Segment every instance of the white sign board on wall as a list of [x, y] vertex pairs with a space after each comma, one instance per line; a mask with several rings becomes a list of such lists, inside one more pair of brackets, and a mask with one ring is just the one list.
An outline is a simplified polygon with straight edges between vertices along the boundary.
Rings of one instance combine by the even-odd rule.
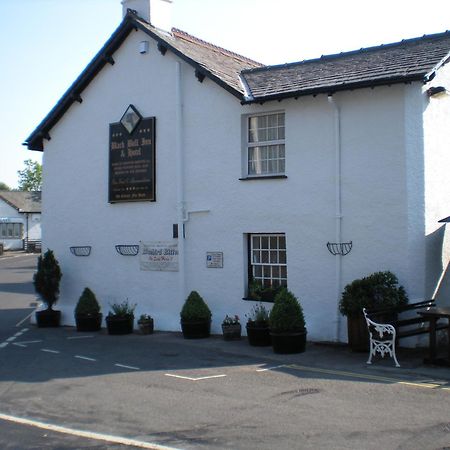
[[141, 242], [140, 257], [140, 269], [143, 271], [178, 271], [179, 262], [178, 241], [155, 241], [153, 242]]

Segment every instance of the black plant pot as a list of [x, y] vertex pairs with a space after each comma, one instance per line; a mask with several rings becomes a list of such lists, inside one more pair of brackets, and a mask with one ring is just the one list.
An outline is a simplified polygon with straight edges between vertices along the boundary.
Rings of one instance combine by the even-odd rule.
[[107, 326], [108, 334], [113, 335], [122, 335], [129, 334], [133, 333], [134, 317], [132, 316], [118, 316], [108, 315], [105, 320]]
[[304, 331], [288, 332], [282, 332], [280, 333], [272, 331], [270, 333], [272, 342], [273, 352], [280, 354], [286, 354], [301, 353], [305, 351], [307, 333], [305, 329]]
[[37, 326], [41, 328], [46, 327], [58, 327], [60, 324], [61, 315], [61, 311], [54, 310], [50, 309], [39, 311], [36, 312], [36, 318]]
[[251, 346], [259, 346], [257, 347], [270, 346], [271, 344], [271, 340], [270, 331], [268, 325], [264, 325], [252, 324], [247, 323], [246, 328], [248, 341]]
[[210, 336], [210, 332], [211, 320], [185, 321], [181, 320], [181, 326], [183, 335], [185, 339], [193, 339], [206, 338]]
[[87, 332], [98, 331], [101, 329], [102, 315], [101, 313], [97, 314], [84, 314], [76, 315], [75, 318], [76, 323], [77, 331], [83, 332]]

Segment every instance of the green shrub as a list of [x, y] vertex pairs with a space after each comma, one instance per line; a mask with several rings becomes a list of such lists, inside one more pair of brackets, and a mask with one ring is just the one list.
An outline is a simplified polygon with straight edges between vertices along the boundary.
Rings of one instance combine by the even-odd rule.
[[186, 321], [210, 320], [212, 315], [209, 308], [201, 296], [196, 291], [192, 291], [186, 300], [180, 313], [181, 320]]
[[305, 330], [305, 322], [303, 310], [298, 300], [292, 292], [285, 288], [284, 288], [275, 296], [275, 301], [269, 316], [270, 330], [277, 332], [282, 332], [301, 331]]
[[391, 309], [408, 304], [408, 298], [403, 286], [399, 286], [397, 277], [390, 271], [378, 272], [361, 279], [357, 279], [345, 286], [339, 305], [340, 312], [345, 316], [353, 316], [361, 314], [363, 308], [372, 309], [380, 309], [387, 308]]
[[282, 287], [280, 286], [263, 286], [260, 281], [254, 279], [250, 281], [248, 289], [248, 298], [258, 301], [265, 300], [273, 301], [278, 293], [281, 291]]
[[245, 317], [247, 317], [247, 322], [251, 324], [255, 324], [262, 325], [268, 324], [269, 318], [269, 312], [265, 306], [260, 302], [259, 304], [253, 306], [251, 310], [249, 315]]
[[128, 299], [127, 299], [121, 303], [118, 303], [110, 304], [111, 310], [108, 314], [108, 316], [125, 317], [130, 317], [134, 318], [134, 311], [136, 307], [136, 304], [130, 305], [128, 301]]
[[86, 287], [82, 293], [79, 299], [75, 309], [75, 316], [84, 315], [98, 315], [101, 309], [99, 304], [94, 293], [87, 287]]
[[37, 272], [34, 274], [33, 281], [36, 292], [39, 294], [49, 310], [53, 308], [51, 307], [57, 302], [59, 294], [59, 286], [62, 273], [59, 264], [52, 251], [48, 249], [43, 256], [39, 256], [37, 266]]

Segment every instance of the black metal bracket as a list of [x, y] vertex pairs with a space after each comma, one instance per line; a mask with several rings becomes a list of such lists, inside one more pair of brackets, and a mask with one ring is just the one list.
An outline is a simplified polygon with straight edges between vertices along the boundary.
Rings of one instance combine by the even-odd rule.
[[139, 250], [139, 245], [138, 245], [132, 244], [134, 245], [116, 245], [115, 248], [118, 253], [124, 256], [135, 256], [138, 254]]
[[157, 48], [162, 55], [164, 56], [167, 51], [167, 47], [165, 46], [160, 42], [158, 42], [157, 47]]
[[91, 252], [91, 246], [71, 246], [70, 249], [71, 253], [76, 256], [89, 256]]
[[201, 72], [197, 69], [195, 71], [195, 75], [198, 81], [201, 83], [203, 82], [205, 78], [205, 74]]
[[352, 249], [352, 241], [345, 243], [333, 243], [327, 242], [327, 247], [329, 251], [332, 255], [339, 255], [344, 256], [348, 254]]

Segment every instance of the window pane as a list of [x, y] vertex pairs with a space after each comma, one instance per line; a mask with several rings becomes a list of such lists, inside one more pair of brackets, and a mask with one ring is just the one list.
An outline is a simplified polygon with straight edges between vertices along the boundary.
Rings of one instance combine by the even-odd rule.
[[278, 262], [278, 252], [276, 251], [270, 251], [270, 263], [273, 264], [277, 264]]
[[269, 266], [263, 266], [263, 270], [264, 278], [266, 278], [270, 279], [271, 277], [271, 267]]
[[286, 266], [280, 266], [281, 279], [282, 278], [287, 278], [287, 270]]
[[279, 266], [273, 266], [272, 269], [272, 277], [277, 278], [279, 278], [280, 274], [280, 270]]
[[285, 236], [283, 235], [279, 237], [279, 248], [282, 249], [286, 249], [286, 243]]
[[263, 251], [261, 252], [262, 254], [262, 263], [269, 263], [269, 252], [267, 251]]
[[265, 249], [269, 249], [269, 237], [265, 236], [264, 235], [261, 239], [261, 248]]
[[279, 263], [282, 264], [286, 264], [286, 255], [285, 251], [280, 251], [279, 256]]
[[260, 247], [260, 237], [258, 236], [253, 236], [252, 238], [253, 248], [255, 249], [259, 249]]
[[259, 251], [254, 251], [253, 254], [253, 263], [261, 263], [261, 252]]
[[270, 248], [273, 249], [277, 249], [278, 247], [278, 237], [276, 236], [271, 236], [270, 239]]
[[257, 277], [261, 278], [262, 276], [262, 266], [256, 265], [258, 266], [254, 266], [254, 270], [253, 273], [255, 277]]

